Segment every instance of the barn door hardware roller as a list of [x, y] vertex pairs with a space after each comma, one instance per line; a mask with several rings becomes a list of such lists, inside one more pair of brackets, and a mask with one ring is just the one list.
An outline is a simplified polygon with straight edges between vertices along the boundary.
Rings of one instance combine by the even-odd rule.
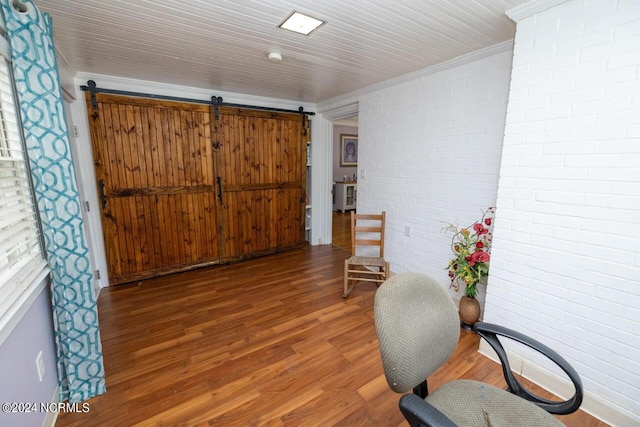
[[213, 104], [214, 108], [214, 116], [215, 120], [219, 120], [219, 107], [223, 102], [223, 98], [221, 97], [212, 96], [211, 99], [211, 103]]
[[98, 117], [98, 106], [96, 96], [96, 85], [95, 81], [91, 80], [87, 81], [87, 86], [81, 86], [82, 91], [89, 91], [90, 93], [91, 106], [93, 111], [92, 113], [94, 117]]

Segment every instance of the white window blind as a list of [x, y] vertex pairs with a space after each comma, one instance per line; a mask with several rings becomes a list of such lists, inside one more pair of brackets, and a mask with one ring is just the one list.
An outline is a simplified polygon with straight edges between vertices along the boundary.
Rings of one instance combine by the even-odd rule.
[[27, 161], [21, 137], [16, 105], [10, 71], [10, 65], [4, 56], [0, 56], [0, 331], [6, 333], [5, 328], [17, 314], [21, 306], [26, 304], [42, 277], [46, 267], [40, 242], [40, 232], [33, 199]]

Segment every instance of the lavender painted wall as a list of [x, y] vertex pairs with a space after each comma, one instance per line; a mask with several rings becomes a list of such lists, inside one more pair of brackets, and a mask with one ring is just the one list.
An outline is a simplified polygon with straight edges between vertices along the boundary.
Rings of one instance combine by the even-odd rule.
[[[40, 403], [50, 403], [57, 387], [57, 376], [55, 358], [51, 302], [49, 287], [47, 285], [16, 326], [13, 331], [0, 347], [0, 403], [10, 402], [23, 403], [36, 403], [38, 411], [34, 413], [25, 413], [21, 414], [0, 412], [0, 426], [24, 427], [41, 426], [47, 414], [40, 412]], [[39, 381], [36, 363], [36, 357], [42, 349], [46, 371], [42, 382]]]
[[334, 149], [333, 176], [334, 181], [342, 181], [344, 176], [347, 175], [351, 181], [353, 174], [357, 173], [357, 167], [341, 167], [340, 162], [341, 142], [340, 135], [343, 134], [358, 135], [358, 127], [337, 125], [334, 125], [333, 132]]

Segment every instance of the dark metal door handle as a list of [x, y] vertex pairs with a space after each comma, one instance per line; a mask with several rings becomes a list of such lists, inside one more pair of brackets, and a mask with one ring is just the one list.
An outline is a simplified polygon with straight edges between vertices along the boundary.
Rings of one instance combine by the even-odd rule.
[[224, 202], [223, 201], [223, 195], [222, 186], [221, 177], [218, 176], [216, 179], [217, 184], [218, 196], [220, 203]]
[[105, 184], [103, 180], [100, 180], [99, 183], [100, 195], [101, 205], [104, 210], [106, 207], [107, 201], [105, 193]]

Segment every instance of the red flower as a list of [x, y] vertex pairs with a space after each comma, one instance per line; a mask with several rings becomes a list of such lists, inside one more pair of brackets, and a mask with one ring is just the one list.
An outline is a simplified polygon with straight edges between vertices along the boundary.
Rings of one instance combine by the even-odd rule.
[[482, 249], [484, 247], [484, 243], [482, 241], [478, 241], [475, 246], [476, 246], [476, 249]]
[[470, 255], [465, 258], [469, 266], [473, 267], [475, 265], [476, 261], [474, 260], [472, 255]]
[[[486, 252], [479, 250], [475, 252], [470, 256], [471, 260], [474, 264], [476, 263], [485, 262], [485, 263], [489, 261], [490, 257]], [[472, 265], [471, 262], [470, 265]]]
[[486, 218], [484, 221], [487, 226], [490, 226], [492, 222], [492, 218]]
[[473, 227], [474, 230], [477, 235], [480, 236], [489, 232], [487, 228], [485, 228], [482, 224], [478, 223], [475, 223]]

